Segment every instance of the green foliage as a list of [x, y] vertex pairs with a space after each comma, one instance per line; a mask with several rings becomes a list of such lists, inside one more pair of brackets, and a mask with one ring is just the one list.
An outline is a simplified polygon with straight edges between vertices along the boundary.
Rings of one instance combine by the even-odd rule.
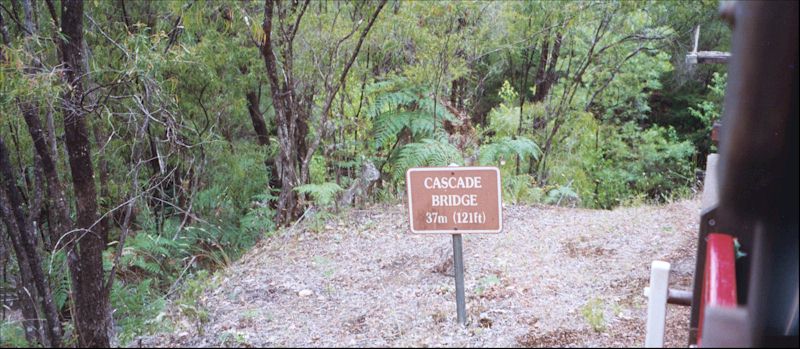
[[478, 285], [476, 288], [476, 292], [479, 296], [487, 289], [500, 284], [500, 279], [495, 275], [489, 275], [482, 278], [478, 281]]
[[203, 325], [209, 321], [209, 315], [208, 311], [200, 301], [200, 297], [206, 289], [218, 287], [217, 278], [213, 278], [205, 269], [197, 272], [194, 276], [190, 276], [187, 280], [182, 292], [179, 297], [175, 302], [175, 304], [180, 313], [194, 323], [198, 332], [202, 335], [204, 333], [203, 329]]
[[544, 193], [543, 189], [537, 186], [535, 178], [527, 174], [515, 175], [509, 171], [501, 170], [502, 183], [503, 189], [502, 188], [503, 201], [512, 204], [533, 204], [543, 202]]
[[249, 347], [253, 346], [247, 342], [243, 333], [236, 331], [227, 331], [220, 334], [219, 338], [219, 342], [223, 345], [227, 347]]
[[[293, 122], [309, 122], [304, 146], [326, 132], [309, 165], [308, 181], [293, 189], [321, 209], [307, 217], [310, 229], [321, 232], [333, 217], [328, 210], [339, 193], [357, 179], [364, 161], [372, 161], [382, 172], [371, 199], [396, 204], [408, 167], [464, 164], [463, 157], [477, 154], [477, 163], [500, 167], [504, 202], [519, 204], [542, 203], [599, 208], [667, 201], [690, 194], [695, 170], [711, 147], [708, 135], [714, 120], [719, 118], [727, 77], [722, 66], [687, 67], [682, 62], [694, 25], [702, 24], [701, 49], [729, 51], [729, 28], [717, 19], [716, 1], [693, 2], [390, 2], [376, 21], [335, 98], [324, 126], [319, 111], [330, 83], [336, 81], [352, 49], [360, 29], [358, 17], [375, 5], [353, 2], [311, 3], [298, 29], [292, 60], [296, 96], [309, 111]], [[196, 300], [208, 285], [208, 271], [225, 266], [274, 230], [276, 188], [268, 187], [272, 168], [265, 166], [279, 151], [271, 90], [257, 42], [263, 41], [263, 3], [230, 1], [182, 2], [128, 2], [129, 17], [142, 22], [127, 25], [113, 2], [88, 3], [85, 34], [89, 72], [85, 81], [87, 125], [93, 136], [92, 159], [98, 175], [107, 167], [107, 182], [97, 176], [99, 213], [107, 213], [136, 192], [145, 192], [137, 202], [111, 295], [122, 342], [163, 327], [159, 318], [166, 294], [183, 284], [186, 289], [177, 301], [185, 314], [202, 324], [209, 314]], [[0, 67], [0, 136], [7, 144], [24, 198], [35, 198], [38, 185], [32, 142], [21, 114], [20, 101], [40, 108], [39, 117], [57, 137], [57, 153], [63, 152], [64, 116], [59, 109], [59, 96], [66, 91], [56, 41], [59, 34], [49, 17], [39, 15], [35, 24], [40, 33], [31, 39], [15, 25], [7, 25], [11, 42], [4, 46]], [[70, 277], [63, 251], [43, 254], [55, 303], [62, 312], [69, 308]], [[256, 143], [246, 95], [253, 92], [260, 99], [256, 107], [272, 138], [268, 147]], [[115, 256], [120, 211], [115, 211], [103, 267], [109, 272]], [[595, 300], [584, 306], [584, 315], [596, 331], [604, 321]], [[4, 343], [23, 344], [17, 325], [2, 324]], [[70, 173], [67, 157], [59, 156], [55, 165], [59, 176], [68, 184]], [[539, 68], [553, 80], [549, 93], [537, 97], [542, 81]], [[539, 62], [554, 62], [554, 43], [562, 45], [555, 66], [540, 67]], [[46, 14], [45, 2], [33, 1], [37, 13]], [[64, 185], [67, 199], [74, 206], [72, 185]], [[138, 188], [132, 187], [133, 166], [138, 166]], [[224, 343], [243, 344], [233, 331]], [[143, 137], [138, 131], [145, 119], [150, 121]], [[551, 57], [541, 56], [547, 44]]]
[[592, 329], [596, 332], [600, 333], [605, 331], [606, 327], [605, 312], [605, 305], [601, 299], [597, 298], [593, 298], [584, 305], [581, 309], [581, 313], [584, 318]]
[[115, 313], [116, 324], [123, 330], [118, 335], [121, 345], [126, 345], [136, 337], [166, 331], [165, 322], [160, 320], [159, 315], [164, 307], [166, 302], [155, 286], [154, 279], [148, 278], [137, 282], [128, 284], [124, 281], [115, 282], [111, 295], [111, 303]]
[[128, 238], [120, 260], [120, 267], [121, 271], [131, 272], [157, 278], [169, 282], [167, 277], [178, 272], [179, 266], [172, 262], [174, 258], [179, 258], [185, 256], [189, 253], [190, 245], [181, 240], [145, 233], [140, 233]]
[[319, 184], [325, 182], [326, 180], [327, 171], [325, 158], [319, 155], [315, 155], [311, 157], [311, 162], [309, 166], [310, 178], [311, 183]]
[[26, 341], [24, 329], [21, 323], [8, 321], [0, 322], [0, 347], [5, 348], [26, 348], [33, 347]]
[[700, 121], [704, 127], [704, 134], [710, 135], [711, 130], [714, 122], [720, 119], [722, 114], [722, 107], [727, 81], [727, 73], [721, 74], [714, 71], [712, 81], [708, 86], [709, 92], [705, 100], [699, 101], [695, 107], [689, 107], [689, 113]]
[[210, 159], [207, 172], [210, 185], [198, 193], [195, 205], [196, 209], [205, 216], [221, 217], [222, 220], [235, 221], [248, 208], [251, 198], [262, 193], [267, 186], [268, 180], [268, 173], [264, 165], [264, 159], [269, 155], [263, 147], [250, 143], [240, 143], [226, 144], [222, 142], [214, 142], [210, 148], [208, 153], [213, 154]]
[[47, 261], [50, 283], [52, 290], [53, 300], [57, 309], [66, 309], [69, 298], [69, 294], [71, 289], [71, 280], [68, 269], [66, 265], [66, 254], [63, 250], [59, 250], [45, 257], [48, 257], [43, 261]]
[[260, 236], [268, 235], [275, 231], [276, 227], [273, 219], [274, 211], [268, 204], [277, 198], [270, 194], [255, 195], [252, 206], [246, 215], [243, 216], [239, 221], [241, 228], [248, 233]]
[[520, 123], [520, 113], [518, 107], [513, 107], [506, 103], [505, 102], [492, 110], [489, 114], [489, 124], [486, 131], [493, 133], [495, 137], [512, 137], [517, 135]]
[[483, 165], [504, 165], [506, 161], [512, 160], [516, 156], [523, 158], [529, 158], [538, 159], [541, 152], [540, 149], [533, 140], [527, 138], [521, 137], [517, 139], [513, 139], [504, 137], [492, 143], [480, 146], [479, 163]]
[[459, 122], [440, 102], [435, 102], [431, 97], [431, 92], [419, 86], [413, 85], [405, 78], [396, 78], [371, 85], [367, 92], [375, 96], [367, 112], [373, 119], [375, 148], [380, 149], [391, 145], [397, 141], [403, 131], [409, 132], [412, 141], [427, 138], [442, 138], [444, 134], [443, 122], [447, 121], [457, 123]]
[[395, 178], [404, 178], [405, 174], [408, 169], [413, 167], [434, 166], [446, 166], [454, 163], [459, 165], [463, 165], [463, 158], [458, 150], [453, 146], [446, 142], [430, 139], [425, 139], [420, 142], [406, 144], [397, 152], [397, 156], [392, 159], [392, 163]]
[[[551, 158], [552, 184], [558, 186], [568, 186], [576, 193], [580, 201], [585, 207], [608, 208], [637, 202], [642, 203], [650, 201], [663, 202], [673, 197], [686, 195], [694, 182], [692, 159], [694, 148], [689, 142], [679, 140], [674, 130], [655, 126], [643, 130], [637, 124], [630, 122], [620, 126], [601, 124], [589, 114], [571, 120], [566, 126], [574, 130], [575, 136], [558, 145], [557, 155]], [[549, 201], [558, 201], [557, 197]], [[572, 204], [574, 200], [567, 201]]]
[[326, 230], [326, 226], [328, 222], [337, 217], [334, 213], [328, 210], [323, 209], [321, 210], [314, 210], [313, 212], [307, 213], [308, 215], [305, 222], [307, 229], [313, 232], [317, 233], [321, 233]]
[[294, 190], [302, 194], [306, 194], [311, 196], [315, 204], [323, 207], [332, 205], [334, 202], [338, 193], [343, 190], [339, 185], [334, 182], [326, 182], [319, 184], [308, 184], [295, 187]]
[[580, 197], [571, 187], [567, 185], [568, 186], [560, 186], [556, 188], [551, 190], [547, 194], [546, 203], [559, 206], [565, 204], [570, 204], [574, 206], [580, 201]]
[[506, 79], [503, 84], [498, 93], [498, 95], [502, 100], [504, 104], [509, 105], [513, 104], [517, 99], [519, 95], [510, 84]]

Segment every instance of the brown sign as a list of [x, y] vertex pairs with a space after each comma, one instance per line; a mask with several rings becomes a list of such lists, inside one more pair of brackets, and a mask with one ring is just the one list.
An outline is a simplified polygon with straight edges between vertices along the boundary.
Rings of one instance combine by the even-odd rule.
[[437, 168], [412, 168], [407, 171], [406, 179], [409, 207], [410, 228], [413, 233], [448, 233], [452, 234], [469, 233], [499, 233], [502, 229], [501, 182], [499, 170], [494, 167], [439, 167]]

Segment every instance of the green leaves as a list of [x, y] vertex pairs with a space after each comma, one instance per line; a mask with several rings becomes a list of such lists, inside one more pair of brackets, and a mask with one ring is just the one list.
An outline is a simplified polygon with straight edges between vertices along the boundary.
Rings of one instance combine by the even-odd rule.
[[169, 259], [185, 253], [190, 247], [182, 241], [144, 233], [140, 233], [127, 239], [120, 262], [121, 266], [120, 273], [133, 272], [137, 269], [153, 276], [164, 276], [175, 272], [176, 266], [171, 263], [163, 263]]
[[492, 143], [487, 144], [480, 146], [480, 153], [478, 159], [480, 164], [485, 165], [501, 165], [517, 156], [521, 158], [533, 157], [534, 159], [538, 159], [541, 151], [537, 144], [531, 139], [523, 137], [516, 139], [512, 139], [508, 137], [504, 137]]
[[373, 97], [368, 113], [373, 119], [374, 150], [387, 150], [387, 162], [396, 181], [404, 178], [406, 170], [411, 167], [428, 166], [443, 166], [453, 163], [463, 163], [463, 158], [458, 149], [448, 143], [444, 124], [460, 125], [461, 123], [446, 107], [432, 98], [424, 87], [412, 84], [407, 78], [397, 77], [370, 85], [368, 91]]
[[394, 169], [393, 173], [396, 178], [404, 178], [405, 173], [408, 169], [413, 167], [434, 166], [446, 166], [452, 163], [463, 164], [463, 158], [458, 150], [448, 142], [431, 139], [425, 139], [417, 143], [411, 143], [402, 147], [392, 162]]
[[690, 114], [702, 122], [707, 132], [710, 132], [714, 121], [720, 119], [722, 111], [722, 104], [727, 81], [727, 73], [721, 74], [714, 72], [713, 74], [712, 83], [708, 85], [709, 90], [708, 99], [701, 101], [694, 107], [689, 107]]
[[293, 189], [299, 193], [310, 195], [315, 203], [320, 206], [328, 206], [334, 203], [337, 194], [344, 189], [334, 182], [326, 182], [319, 184], [309, 184], [298, 186]]
[[[373, 118], [375, 149], [385, 148], [397, 139], [402, 131], [409, 130], [412, 140], [441, 136], [444, 130], [444, 122], [448, 121], [457, 124], [461, 124], [442, 104], [434, 101], [427, 90], [419, 86], [413, 85], [406, 78], [395, 78], [372, 84], [367, 90], [373, 100], [367, 110], [367, 114]], [[440, 134], [434, 135], [435, 128]]]

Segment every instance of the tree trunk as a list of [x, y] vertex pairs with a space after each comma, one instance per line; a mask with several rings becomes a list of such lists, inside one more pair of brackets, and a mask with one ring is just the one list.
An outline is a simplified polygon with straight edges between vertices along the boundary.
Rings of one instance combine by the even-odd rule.
[[[289, 99], [291, 84], [283, 88], [278, 79], [278, 70], [275, 55], [273, 51], [272, 26], [275, 1], [265, 0], [264, 12], [265, 16], [262, 27], [265, 34], [260, 49], [261, 55], [264, 60], [273, 101], [279, 147], [279, 151], [276, 157], [276, 164], [279, 170], [279, 176], [281, 183], [281, 192], [279, 196], [275, 222], [279, 225], [286, 225], [298, 216], [297, 193], [293, 190], [298, 182], [296, 165], [297, 161], [295, 149], [295, 129], [296, 121]], [[291, 59], [291, 51], [283, 53]]]
[[260, 96], [257, 95], [255, 91], [250, 91], [246, 93], [246, 97], [248, 104], [248, 110], [253, 126], [255, 132], [256, 132], [258, 143], [263, 146], [269, 146], [269, 135], [264, 118], [260, 110]]
[[[20, 231], [13, 217], [12, 209], [6, 198], [5, 191], [0, 185], [0, 218], [6, 226], [6, 230], [16, 256], [19, 270], [19, 277], [16, 284], [16, 290], [20, 305], [23, 318], [22, 323], [26, 339], [30, 344], [45, 343], [44, 338], [39, 321], [40, 317], [37, 312], [37, 301], [38, 295], [34, 286], [33, 275], [27, 255], [20, 240]], [[0, 165], [5, 167], [5, 163]]]
[[[523, 129], [524, 103], [526, 99], [528, 78], [533, 58], [533, 53], [535, 48], [531, 47], [524, 50], [523, 80], [519, 90], [520, 91], [519, 98], [519, 117], [518, 126], [516, 134], [516, 139], [521, 136]], [[520, 175], [520, 157], [518, 153], [515, 158], [515, 174]], [[530, 20], [529, 25], [530, 27]]]
[[[260, 95], [255, 91], [250, 91], [246, 93], [246, 98], [248, 102], [248, 110], [257, 138], [259, 144], [266, 147], [270, 146], [269, 132], [263, 114], [260, 110]], [[264, 161], [266, 169], [269, 174], [269, 188], [274, 189], [280, 186], [279, 176], [278, 171], [273, 158], [269, 158]], [[260, 86], [258, 91], [261, 91]]]
[[24, 17], [24, 21], [23, 24], [28, 36], [37, 32], [36, 22], [34, 20], [33, 12], [34, 12], [31, 0], [22, 0], [22, 5]]
[[90, 148], [89, 134], [85, 122], [85, 112], [81, 104], [83, 96], [82, 72], [83, 6], [82, 0], [62, 0], [61, 18], [62, 32], [65, 38], [60, 41], [61, 60], [65, 71], [64, 77], [68, 86], [63, 97], [64, 129], [69, 162], [76, 201], [76, 234], [79, 249], [76, 263], [69, 264], [74, 278], [74, 295], [76, 310], [76, 329], [78, 333], [78, 345], [85, 347], [110, 347], [111, 319], [109, 299], [109, 291], [104, 286], [104, 278], [102, 258], [107, 232], [102, 230], [102, 226], [98, 226], [98, 210]]
[[2, 210], [6, 211], [10, 207], [11, 218], [5, 211], [3, 215], [10, 236], [17, 235], [19, 244], [23, 253], [17, 256], [25, 255], [35, 289], [29, 289], [36, 304], [41, 302], [45, 320], [42, 327], [43, 331], [42, 344], [46, 346], [60, 346], [61, 328], [49, 285], [43, 272], [41, 258], [37, 250], [38, 243], [30, 221], [23, 211], [24, 204], [16, 184], [16, 177], [12, 170], [6, 147], [2, 139], [0, 139], [0, 171], [7, 200], [4, 204], [11, 206]]
[[[279, 30], [275, 32], [282, 34], [274, 36], [272, 32], [275, 7], [275, 0], [265, 0], [263, 29], [264, 35], [260, 47], [261, 54], [264, 60], [273, 101], [273, 109], [275, 110], [277, 133], [280, 150], [276, 160], [279, 169], [282, 187], [278, 203], [276, 222], [280, 225], [287, 224], [300, 215], [300, 210], [294, 186], [307, 182], [309, 175], [309, 163], [319, 145], [324, 133], [324, 128], [334, 100], [356, 58], [365, 38], [387, 0], [381, 1], [369, 21], [360, 34], [357, 44], [346, 62], [340, 76], [332, 86], [327, 78], [333, 75], [334, 68], [330, 66], [325, 79], [325, 100], [320, 111], [320, 119], [318, 127], [320, 134], [312, 140], [306, 140], [312, 108], [315, 89], [313, 85], [308, 90], [298, 91], [293, 77], [293, 42], [304, 13], [310, 1], [292, 3], [289, 8], [278, 8]], [[278, 71], [277, 60], [274, 51], [273, 42], [278, 42], [282, 60], [281, 75]], [[287, 17], [289, 11], [296, 16], [289, 24]], [[278, 75], [284, 79], [279, 80]], [[305, 92], [302, 96], [299, 92]]]
[[[100, 198], [102, 198], [108, 202], [112, 201], [111, 200], [108, 182], [109, 182], [109, 172], [108, 163], [105, 157], [105, 152], [101, 150], [97, 153], [98, 173], [99, 171]], [[102, 148], [105, 137], [100, 125], [96, 122], [93, 126], [93, 133], [97, 147]], [[100, 230], [103, 231], [108, 232], [110, 228], [110, 216], [103, 216], [100, 220]], [[111, 209], [110, 207], [99, 207], [104, 212]], [[108, 235], [104, 243], [109, 244]]]
[[[310, 149], [306, 141], [309, 131], [309, 127], [310, 117], [312, 110], [314, 91], [311, 91], [303, 95], [302, 102], [295, 106], [295, 116], [296, 118], [295, 147], [297, 155], [297, 163], [301, 165], [306, 158]], [[326, 137], [326, 131], [324, 125], [322, 125], [317, 129], [317, 137]], [[306, 183], [308, 179], [306, 174], [303, 171], [301, 166], [300, 183]]]
[[[561, 47], [563, 40], [562, 33], [558, 32], [555, 37], [547, 64], [547, 70], [543, 75], [541, 81], [537, 80], [536, 93], [531, 101], [536, 102], [540, 102], [544, 100], [549, 93], [550, 90], [557, 80], [556, 71], [555, 71], [559, 56]], [[544, 69], [541, 65], [538, 69]], [[542, 126], [536, 125], [534, 126], [538, 128]], [[546, 54], [544, 51], [542, 55]]]
[[546, 93], [546, 90], [544, 95], [540, 90], [543, 86], [545, 79], [545, 74], [547, 70], [547, 66], [548, 58], [550, 47], [550, 41], [548, 36], [542, 39], [542, 49], [540, 53], [536, 74], [534, 81], [535, 87], [535, 93], [532, 99], [533, 102], [541, 101]]
[[118, 4], [120, 8], [122, 18], [127, 30], [130, 31], [135, 32], [137, 28], [132, 26], [132, 22], [125, 5], [125, 0], [118, 0]]
[[65, 198], [63, 187], [58, 177], [55, 160], [52, 155], [48, 146], [47, 137], [53, 137], [44, 133], [38, 114], [38, 109], [34, 109], [32, 105], [28, 105], [29, 109], [27, 108], [23, 109], [23, 114], [37, 153], [41, 160], [42, 167], [47, 183], [47, 189], [48, 197], [52, 200], [55, 211], [55, 229], [52, 230], [56, 233], [50, 237], [52, 241], [58, 241], [62, 234], [66, 233], [71, 226], [71, 221], [69, 217], [69, 208]]

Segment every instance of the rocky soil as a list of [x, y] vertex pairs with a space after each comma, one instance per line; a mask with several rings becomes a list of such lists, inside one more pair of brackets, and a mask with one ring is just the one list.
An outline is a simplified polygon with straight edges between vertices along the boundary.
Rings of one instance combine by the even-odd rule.
[[[464, 328], [456, 324], [454, 282], [449, 261], [452, 245], [450, 235], [421, 236], [409, 234], [405, 206], [377, 206], [342, 213], [315, 232], [303, 223], [261, 242], [241, 260], [211, 280], [206, 291], [196, 299], [196, 311], [188, 312], [173, 304], [166, 315], [175, 323], [168, 332], [133, 341], [136, 346], [277, 346], [286, 347], [350, 346], [567, 347], [643, 347], [645, 332], [646, 299], [641, 292], [648, 283], [650, 262], [657, 259], [672, 262], [671, 288], [691, 289], [700, 204], [697, 198], [660, 206], [645, 206], [608, 211], [538, 206], [505, 206], [504, 211], [504, 232], [494, 235], [465, 235], [464, 240], [468, 325]], [[669, 305], [666, 346], [687, 346], [689, 308]], [[195, 316], [197, 309], [208, 316]]]

